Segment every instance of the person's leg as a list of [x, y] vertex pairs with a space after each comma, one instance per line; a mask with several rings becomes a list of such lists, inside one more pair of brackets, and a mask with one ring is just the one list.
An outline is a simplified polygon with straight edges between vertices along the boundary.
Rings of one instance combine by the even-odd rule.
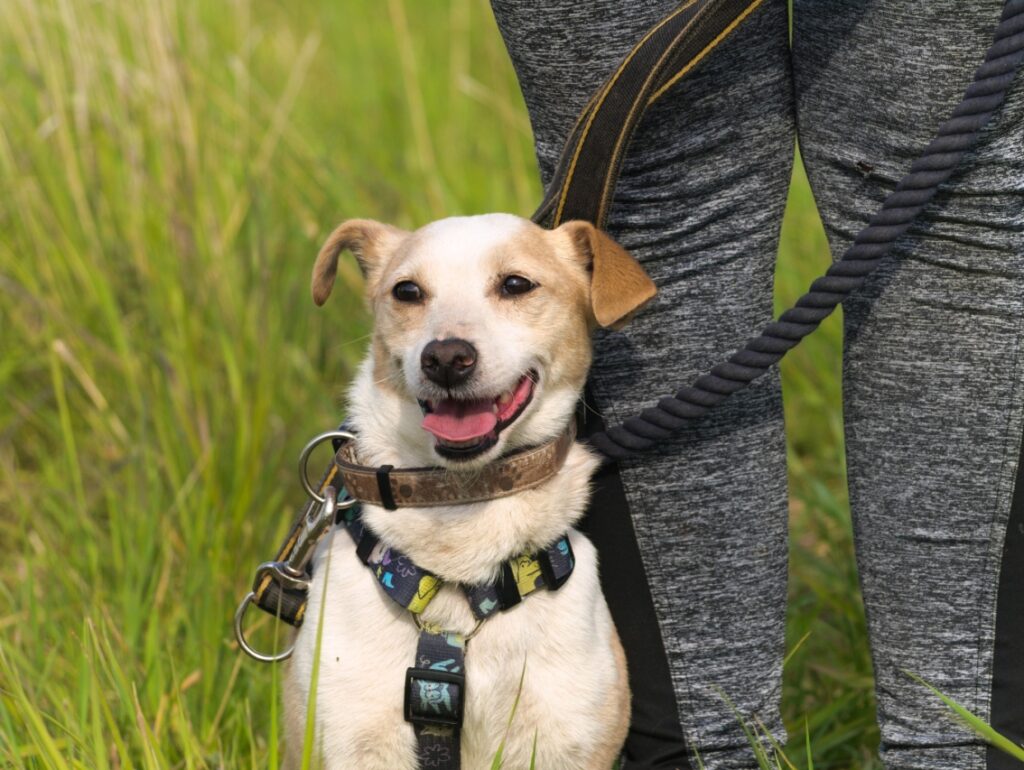
[[[627, 647], [634, 693], [634, 723], [626, 754], [628, 768], [685, 766], [691, 749], [699, 750], [709, 769], [756, 767], [753, 757], [726, 697], [746, 716], [756, 714], [780, 737], [779, 701], [786, 593], [787, 533], [784, 433], [778, 378], [771, 375], [661, 450], [620, 467], [633, 528], [602, 477], [588, 529], [600, 548], [606, 593]], [[773, 273], [778, 234], [791, 168], [793, 128], [785, 1], [769, 0], [643, 118], [624, 168], [609, 219], [609, 231], [640, 259], [659, 287], [659, 297], [622, 332], [599, 335], [592, 385], [606, 420], [617, 423], [716, 364], [771, 318]], [[619, 0], [491, 0], [529, 106], [543, 179], [549, 179], [566, 135], [590, 95], [649, 26], [677, 4], [672, 0], [637, 4]], [[639, 545], [639, 561], [628, 563]]]
[[[1024, 403], [1024, 79], [1019, 76], [1000, 115], [865, 290], [845, 303], [844, 393], [849, 483], [858, 557], [876, 674], [883, 761], [892, 770], [1008, 768], [907, 673], [916, 673], [982, 717], [1022, 739], [1024, 641], [1021, 530], [1006, 538], [1021, 441]], [[891, 0], [795, 0], [794, 55], [800, 145], [835, 257], [841, 254], [956, 105], [991, 40], [1003, 4], [989, 0], [933, 0], [924, 4]], [[1024, 498], [1015, 504], [1020, 528]]]

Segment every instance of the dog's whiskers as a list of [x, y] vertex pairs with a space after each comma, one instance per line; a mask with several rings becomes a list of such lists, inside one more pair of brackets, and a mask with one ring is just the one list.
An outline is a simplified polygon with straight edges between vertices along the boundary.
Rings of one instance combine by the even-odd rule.
[[394, 385], [399, 386], [401, 385], [401, 379], [397, 373], [390, 373], [379, 379], [373, 381], [373, 385], [379, 385], [383, 383], [389, 382]]
[[369, 339], [373, 336], [372, 333], [370, 333], [345, 341], [338, 343], [338, 346], [346, 346], [350, 345]]
[[597, 417], [601, 417], [601, 413], [587, 402], [584, 395], [580, 394], [577, 398], [577, 400], [583, 407], [584, 411]]

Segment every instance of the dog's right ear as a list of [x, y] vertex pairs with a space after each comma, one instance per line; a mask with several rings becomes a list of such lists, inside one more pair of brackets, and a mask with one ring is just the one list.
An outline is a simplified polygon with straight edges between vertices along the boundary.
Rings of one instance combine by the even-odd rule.
[[354, 255], [367, 282], [370, 287], [376, 273], [383, 265], [386, 259], [409, 232], [372, 220], [355, 219], [344, 222], [331, 233], [320, 250], [313, 269], [311, 286], [313, 299], [317, 306], [323, 305], [331, 293], [336, 276], [338, 259], [341, 252], [348, 249]]

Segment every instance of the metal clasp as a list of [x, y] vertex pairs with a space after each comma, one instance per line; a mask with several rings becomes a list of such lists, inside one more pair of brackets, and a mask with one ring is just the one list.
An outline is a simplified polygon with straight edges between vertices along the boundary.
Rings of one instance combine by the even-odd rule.
[[[286, 561], [270, 561], [260, 564], [257, 569], [254, 584], [259, 584], [264, 576], [269, 574], [272, 580], [283, 588], [307, 592], [311, 582], [306, 569], [319, 542], [334, 523], [338, 510], [346, 510], [358, 502], [351, 497], [338, 502], [335, 488], [329, 485], [324, 491], [320, 505], [309, 504], [300, 526], [295, 543]], [[251, 590], [244, 598], [236, 610], [234, 618], [235, 637], [241, 649], [256, 660], [267, 662], [274, 662], [284, 660], [291, 656], [294, 646], [274, 655], [259, 652], [249, 645], [244, 635], [243, 620], [248, 607], [257, 596]]]

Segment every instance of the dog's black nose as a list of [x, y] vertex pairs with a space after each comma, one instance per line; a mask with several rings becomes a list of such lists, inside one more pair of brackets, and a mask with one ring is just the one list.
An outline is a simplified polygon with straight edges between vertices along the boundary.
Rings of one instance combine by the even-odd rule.
[[477, 350], [467, 341], [456, 338], [432, 341], [425, 346], [421, 354], [421, 369], [427, 378], [438, 385], [449, 388], [459, 385], [468, 379], [474, 370], [477, 362]]

